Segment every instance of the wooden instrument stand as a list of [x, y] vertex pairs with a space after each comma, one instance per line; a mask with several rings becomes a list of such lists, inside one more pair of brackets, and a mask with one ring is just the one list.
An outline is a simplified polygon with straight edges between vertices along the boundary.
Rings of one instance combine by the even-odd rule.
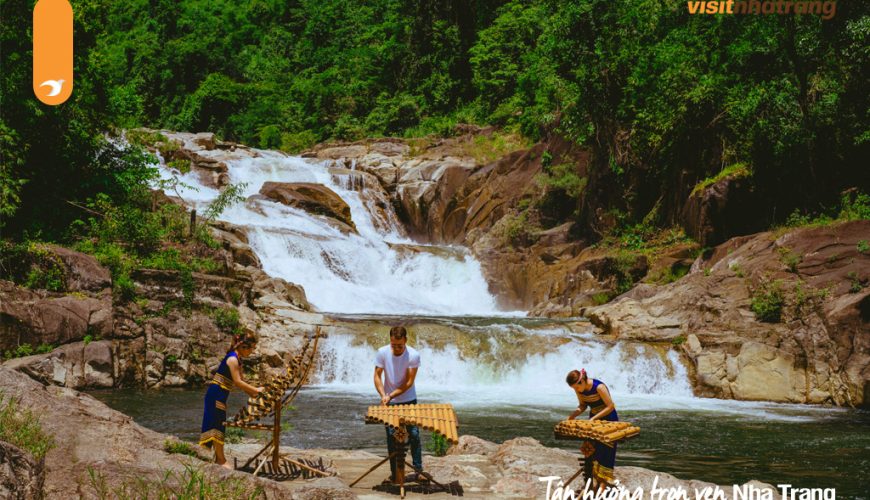
[[[330, 476], [335, 474], [327, 471], [321, 458], [317, 461], [300, 459], [296, 460], [288, 458], [288, 454], [280, 452], [281, 417], [282, 409], [290, 404], [305, 382], [314, 363], [321, 329], [317, 327], [314, 338], [313, 347], [309, 349], [310, 341], [305, 344], [301, 354], [295, 357], [289, 364], [284, 375], [280, 375], [267, 384], [263, 393], [257, 397], [249, 398], [248, 404], [239, 411], [237, 415], [226, 423], [227, 426], [260, 431], [271, 431], [271, 437], [267, 444], [239, 468], [238, 461], [234, 458], [235, 468], [255, 475], [262, 474], [279, 481], [301, 477], [306, 478], [317, 476]], [[263, 421], [272, 417], [269, 423]]]
[[[614, 445], [627, 440], [639, 434], [640, 428], [624, 421], [619, 422], [582, 420], [566, 420], [557, 424], [554, 429], [554, 438], [559, 439], [575, 439], [593, 441]], [[593, 464], [592, 455], [585, 455], [580, 458], [581, 466], [564, 484], [565, 488], [583, 473], [584, 485], [593, 477]]]
[[392, 492], [397, 487], [400, 498], [405, 498], [406, 491], [405, 482], [405, 464], [414, 469], [416, 476], [415, 480], [408, 483], [411, 489], [424, 493], [445, 492], [458, 496], [463, 496], [462, 486], [456, 480], [446, 485], [437, 482], [429, 473], [422, 470], [416, 470], [413, 465], [406, 461], [407, 447], [409, 436], [406, 425], [415, 425], [442, 435], [449, 442], [454, 444], [458, 443], [457, 423], [455, 414], [451, 405], [420, 404], [420, 405], [370, 406], [366, 418], [366, 424], [383, 423], [386, 427], [394, 429], [392, 436], [393, 442], [393, 452], [369, 469], [349, 485], [352, 487], [386, 462], [395, 459], [396, 466], [395, 475], [391, 477], [391, 482], [374, 487], [379, 490]]

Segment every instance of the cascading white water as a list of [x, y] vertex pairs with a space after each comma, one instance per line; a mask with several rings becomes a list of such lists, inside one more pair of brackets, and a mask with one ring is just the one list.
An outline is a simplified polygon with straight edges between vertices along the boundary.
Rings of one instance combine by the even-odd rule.
[[[250, 245], [259, 258], [265, 272], [303, 286], [309, 301], [320, 311], [348, 313], [459, 315], [522, 315], [498, 310], [494, 297], [490, 294], [479, 263], [466, 250], [453, 248], [450, 252], [399, 252], [394, 244], [419, 245], [401, 236], [396, 217], [390, 206], [378, 211], [344, 180], [331, 174], [326, 164], [311, 163], [301, 158], [259, 151], [261, 157], [227, 162], [229, 178], [233, 184], [246, 183], [245, 196], [257, 195], [265, 182], [300, 182], [322, 184], [338, 194], [348, 205], [359, 234], [345, 234], [319, 217], [298, 209], [264, 199], [256, 199], [228, 208], [219, 218], [247, 228]], [[178, 192], [191, 204], [203, 208], [218, 196], [218, 191], [202, 184], [194, 172], [179, 177], [198, 191], [182, 188]], [[172, 175], [165, 167], [161, 172], [165, 179]]]
[[[226, 162], [232, 184], [246, 183], [243, 194], [249, 201], [228, 208], [219, 218], [246, 228], [248, 239], [267, 273], [302, 285], [310, 302], [322, 312], [448, 316], [472, 315], [487, 316], [522, 315], [499, 311], [483, 277], [479, 263], [463, 249], [452, 248], [449, 252], [399, 252], [394, 244], [414, 244], [403, 237], [391, 207], [379, 212], [360, 192], [361, 187], [345, 176], [337, 176], [325, 165], [266, 151], [257, 151], [260, 157]], [[467, 403], [565, 403], [564, 373], [581, 365], [604, 379], [616, 394], [666, 394], [672, 397], [692, 397], [684, 367], [673, 352], [664, 358], [645, 346], [606, 345], [592, 339], [559, 344], [546, 354], [527, 355], [510, 350], [511, 340], [570, 335], [568, 330], [527, 329], [517, 324], [480, 326], [462, 325], [456, 328], [477, 341], [491, 343], [487, 359], [471, 357], [452, 344], [435, 348], [421, 344], [424, 363], [418, 383], [421, 392], [440, 393], [448, 400]], [[317, 376], [321, 387], [364, 394], [371, 392], [372, 361], [375, 347], [357, 343], [349, 336], [333, 335], [322, 344], [322, 357]], [[347, 203], [359, 234], [344, 233], [321, 218], [304, 211], [256, 196], [265, 182], [312, 183], [327, 186]], [[179, 194], [200, 210], [204, 208], [220, 194], [217, 190], [202, 184], [194, 172], [179, 177], [197, 190], [181, 188]], [[168, 178], [172, 173], [164, 167], [163, 175]]]
[[[323, 184], [347, 202], [358, 233], [344, 233], [318, 216], [275, 202], [254, 198], [226, 210], [219, 218], [245, 228], [251, 245], [267, 273], [302, 285], [310, 302], [320, 311], [350, 314], [517, 317], [504, 324], [481, 327], [453, 324], [467, 336], [436, 348], [422, 340], [417, 346], [422, 352], [423, 363], [417, 385], [422, 399], [450, 401], [464, 407], [488, 407], [497, 413], [510, 406], [531, 411], [536, 404], [556, 412], [575, 403], [563, 380], [568, 371], [581, 366], [608, 384], [620, 408], [713, 410], [780, 419], [793, 418], [782, 413], [784, 405], [693, 398], [688, 375], [675, 350], [662, 353], [641, 344], [609, 344], [562, 329], [524, 328], [523, 313], [499, 311], [484, 279], [478, 262], [463, 248], [419, 252], [419, 245], [403, 237], [395, 214], [390, 206], [374, 207], [372, 199], [360, 195], [366, 189], [350, 177], [330, 172], [328, 165], [258, 149], [258, 158], [226, 161], [231, 183], [246, 183], [245, 197], [257, 195], [265, 182], [301, 182]], [[321, 344], [322, 358], [318, 368], [315, 390], [347, 393], [366, 398], [372, 395], [373, 360], [376, 347], [345, 335], [333, 335]], [[196, 173], [180, 175], [161, 163], [161, 176], [165, 179], [175, 176], [195, 189], [178, 188], [178, 194], [201, 212], [220, 192], [201, 183]], [[551, 349], [528, 355], [510, 345], [550, 336], [561, 338]], [[491, 344], [485, 355], [469, 353], [458, 346], [470, 338]], [[416, 245], [417, 251], [399, 251], [402, 245]]]
[[[492, 328], [484, 334], [489, 345], [485, 356], [477, 355], [470, 357], [452, 344], [435, 348], [423, 340], [418, 341], [416, 347], [421, 353], [422, 362], [417, 381], [418, 393], [434, 400], [440, 399], [466, 406], [494, 404], [503, 405], [519, 404], [548, 405], [571, 404], [571, 394], [563, 379], [570, 370], [583, 367], [593, 376], [604, 380], [615, 395], [633, 396], [636, 401], [651, 400], [650, 395], [671, 398], [691, 398], [692, 394], [685, 368], [673, 350], [663, 357], [652, 348], [639, 344], [605, 344], [593, 339], [574, 338], [546, 352], [524, 356], [517, 353], [509, 339], [500, 339], [498, 328]], [[315, 382], [322, 389], [373, 395], [372, 374], [376, 346], [365, 344], [348, 335], [332, 335], [322, 348]], [[527, 334], [534, 338], [553, 333], [527, 330]]]

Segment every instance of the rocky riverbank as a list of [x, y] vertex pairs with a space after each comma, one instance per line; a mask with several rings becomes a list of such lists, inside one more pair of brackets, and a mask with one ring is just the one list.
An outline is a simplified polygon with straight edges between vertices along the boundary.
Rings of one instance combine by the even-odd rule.
[[[14, 492], [37, 490], [40, 481], [46, 498], [112, 498], [117, 491], [133, 492], [143, 484], [153, 489], [179, 487], [178, 481], [190, 478], [190, 470], [196, 471], [208, 485], [223, 483], [250, 494], [258, 488], [263, 492], [258, 498], [280, 499], [395, 498], [391, 495], [375, 493], [371, 488], [388, 474], [388, 469], [378, 471], [354, 488], [348, 486], [357, 476], [378, 462], [379, 458], [369, 453], [349, 450], [283, 450], [292, 454], [321, 457], [339, 473], [336, 477], [278, 483], [209, 464], [205, 455], [191, 446], [178, 446], [176, 438], [143, 428], [128, 417], [107, 407], [90, 396], [68, 388], [42, 384], [17, 371], [0, 366], [3, 393], [18, 399], [22, 407], [30, 409], [39, 416], [42, 428], [54, 437], [55, 445], [40, 464], [25, 460], [12, 460], [7, 452], [0, 456], [0, 486]], [[539, 477], [572, 475], [578, 467], [578, 454], [546, 447], [531, 438], [515, 438], [499, 445], [470, 436], [462, 436], [459, 445], [453, 447], [445, 457], [425, 457], [426, 468], [440, 481], [459, 481], [468, 498], [544, 498], [546, 484]], [[631, 490], [640, 487], [649, 492], [657, 475], [659, 488], [683, 488], [687, 491], [714, 485], [698, 481], [678, 479], [670, 475], [636, 467], [617, 467], [617, 478]], [[259, 444], [229, 445], [229, 456], [242, 459], [255, 452]], [[725, 490], [731, 499], [730, 485]], [[178, 452], [190, 450], [191, 456]]]

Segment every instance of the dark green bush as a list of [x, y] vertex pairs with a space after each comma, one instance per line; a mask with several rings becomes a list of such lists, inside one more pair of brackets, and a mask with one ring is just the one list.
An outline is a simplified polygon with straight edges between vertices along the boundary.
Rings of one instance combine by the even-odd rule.
[[784, 296], [782, 290], [781, 282], [777, 280], [772, 282], [762, 282], [752, 293], [750, 307], [759, 321], [771, 323], [776, 323], [781, 321], [784, 303]]

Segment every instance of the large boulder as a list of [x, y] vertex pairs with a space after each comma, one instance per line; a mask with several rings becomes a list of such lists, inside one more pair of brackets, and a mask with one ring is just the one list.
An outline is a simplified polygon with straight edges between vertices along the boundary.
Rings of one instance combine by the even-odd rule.
[[682, 210], [682, 223], [687, 234], [695, 239], [703, 248], [720, 244], [732, 237], [757, 232], [768, 226], [770, 221], [757, 216], [762, 212], [760, 199], [753, 188], [752, 181], [747, 169], [739, 169], [707, 185], [699, 185], [689, 196]]
[[108, 269], [104, 267], [92, 256], [55, 245], [47, 245], [48, 249], [60, 258], [66, 269], [66, 289], [70, 292], [100, 292], [111, 287], [111, 275]]
[[79, 342], [68, 344], [55, 349], [49, 353], [10, 360], [3, 365], [8, 368], [19, 370], [44, 383], [48, 383], [71, 388], [109, 388], [115, 386], [115, 358], [114, 347], [111, 341], [104, 340], [89, 343]]
[[261, 268], [261, 263], [259, 258], [250, 246], [247, 236], [243, 228], [223, 221], [213, 221], [209, 223], [211, 229], [211, 233], [231, 255], [233, 263], [243, 266], [251, 266]]
[[57, 345], [82, 340], [86, 335], [111, 337], [113, 329], [113, 320], [111, 295], [107, 294], [97, 298], [78, 293], [66, 295], [26, 289], [8, 281], [0, 280], [0, 350], [12, 349], [25, 343], [35, 347], [41, 344]]
[[320, 184], [306, 183], [293, 183], [267, 182], [261, 187], [260, 194], [274, 201], [318, 215], [337, 220], [356, 232], [356, 228], [351, 216], [350, 208], [344, 200], [329, 188]]

